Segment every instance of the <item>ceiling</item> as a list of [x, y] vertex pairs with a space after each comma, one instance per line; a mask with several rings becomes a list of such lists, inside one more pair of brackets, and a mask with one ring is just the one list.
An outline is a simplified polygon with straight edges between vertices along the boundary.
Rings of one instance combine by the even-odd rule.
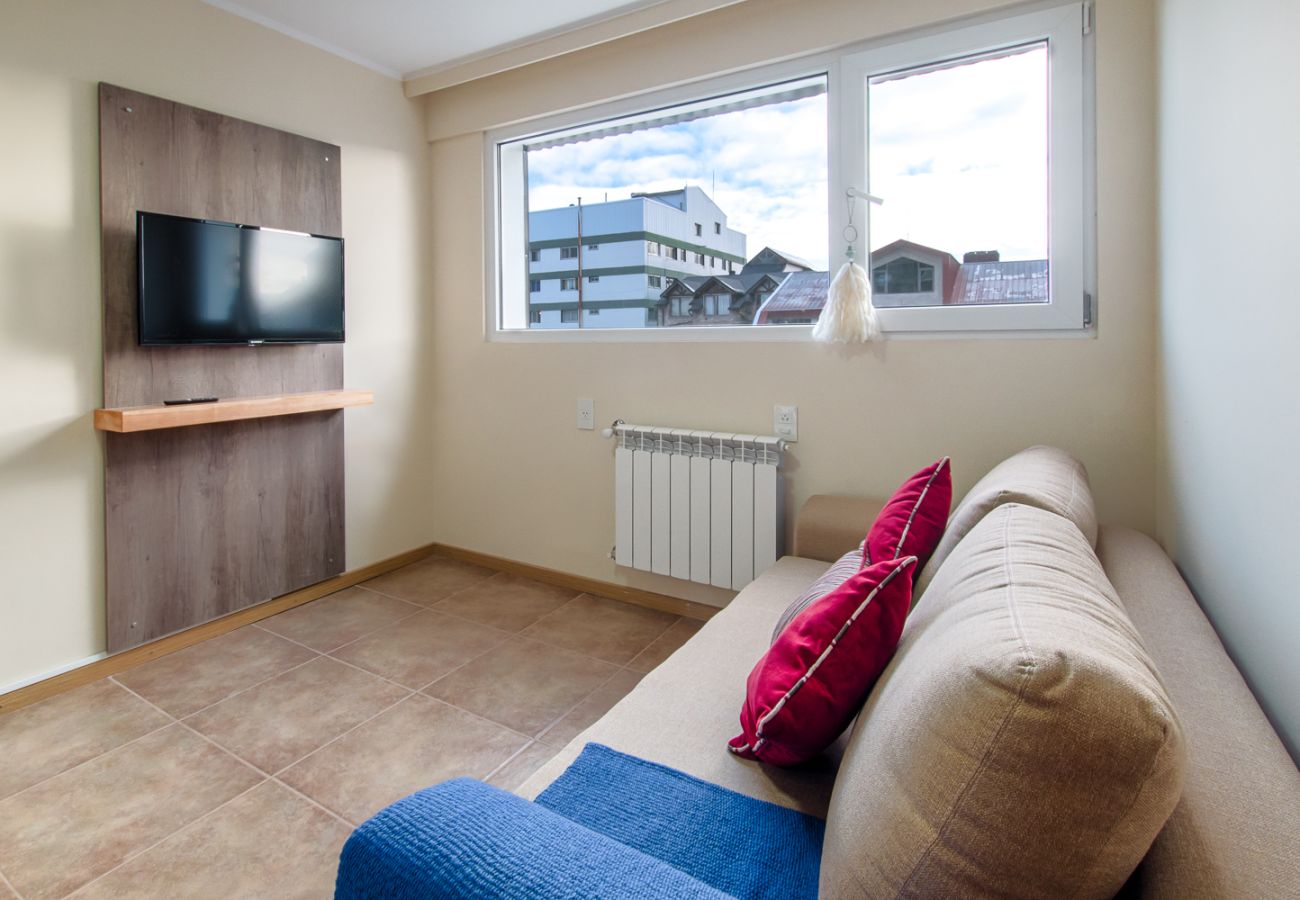
[[527, 44], [631, 12], [665, 4], [668, 0], [478, 0], [369, 0], [363, 3], [352, 0], [207, 0], [203, 1], [393, 77], [412, 78], [495, 52]]

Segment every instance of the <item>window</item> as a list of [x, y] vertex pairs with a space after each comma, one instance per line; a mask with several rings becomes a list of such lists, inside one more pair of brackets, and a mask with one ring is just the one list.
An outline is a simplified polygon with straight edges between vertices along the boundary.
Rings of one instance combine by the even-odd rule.
[[931, 293], [934, 289], [934, 266], [920, 263], [915, 260], [904, 257], [875, 267], [872, 271], [873, 291], [880, 294]]
[[718, 316], [728, 314], [730, 303], [730, 295], [722, 294], [707, 294], [704, 299], [704, 312], [706, 316]]
[[647, 284], [649, 288], [660, 289], [662, 288], [662, 277], [658, 275], [647, 275]]
[[529, 286], [530, 293], [540, 292], [542, 283], [541, 279], [530, 279]]
[[560, 288], [562, 291], [575, 290], [577, 289], [577, 277], [560, 278]]
[[562, 324], [575, 324], [579, 322], [579, 311], [576, 309], [561, 309], [560, 320]]
[[671, 314], [676, 317], [687, 317], [691, 315], [691, 297], [675, 297], [670, 300]]
[[533, 249], [529, 251], [529, 257], [531, 262], [540, 262], [541, 252], [539, 249]]
[[541, 310], [532, 310], [530, 313], [530, 323], [535, 324], [541, 324], [542, 321]]
[[600, 276], [596, 275], [587, 276], [588, 283], [596, 283], [600, 281]]
[[[887, 332], [1065, 331], [1083, 328], [1086, 293], [1095, 282], [1090, 165], [1093, 141], [1087, 85], [1093, 74], [1077, 2], [918, 32], [659, 91], [500, 129], [488, 136], [491, 193], [486, 207], [496, 239], [489, 248], [490, 297], [495, 306], [489, 335], [528, 328], [527, 295], [522, 292], [527, 241], [558, 248], [566, 261], [578, 256], [579, 235], [601, 228], [645, 243], [646, 257], [618, 269], [647, 275], [644, 293], [632, 279], [609, 279], [601, 295], [621, 311], [609, 324], [664, 325], [674, 306], [659, 302], [662, 279], [648, 270], [661, 257], [679, 278], [686, 262], [732, 276], [760, 249], [771, 246], [806, 260], [815, 272], [835, 271], [850, 210], [845, 192], [870, 193], [884, 204], [854, 200], [855, 254], [868, 268], [882, 327]], [[825, 298], [804, 290], [808, 308], [781, 309], [780, 322], [816, 321]], [[732, 324], [729, 294], [724, 304], [715, 297], [702, 307], [711, 326]], [[631, 217], [616, 227], [606, 226], [602, 203], [616, 204]], [[721, 210], [717, 219], [692, 219], [709, 205]], [[712, 223], [713, 246], [701, 247], [704, 226]], [[666, 245], [658, 235], [669, 236], [690, 248]]]

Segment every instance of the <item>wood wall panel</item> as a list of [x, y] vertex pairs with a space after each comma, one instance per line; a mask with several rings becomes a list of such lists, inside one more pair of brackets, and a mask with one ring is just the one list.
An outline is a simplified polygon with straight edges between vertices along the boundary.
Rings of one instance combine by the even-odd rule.
[[[164, 431], [106, 435], [106, 522], [108, 650], [115, 652], [333, 576], [344, 569], [342, 411]], [[338, 389], [343, 387], [343, 345], [142, 347], [137, 344], [135, 211], [139, 210], [252, 224], [337, 236], [341, 234], [340, 150], [336, 146], [106, 84], [100, 84], [100, 120], [104, 407], [134, 406], [187, 396], [235, 397]]]

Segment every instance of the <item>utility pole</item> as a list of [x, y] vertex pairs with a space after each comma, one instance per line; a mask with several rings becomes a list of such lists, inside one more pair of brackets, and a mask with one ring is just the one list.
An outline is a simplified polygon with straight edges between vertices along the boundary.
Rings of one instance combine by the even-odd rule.
[[583, 226], [582, 200], [580, 196], [577, 201], [577, 289], [578, 293], [577, 312], [578, 328], [584, 327], [583, 316], [583, 249], [584, 251], [582, 224]]

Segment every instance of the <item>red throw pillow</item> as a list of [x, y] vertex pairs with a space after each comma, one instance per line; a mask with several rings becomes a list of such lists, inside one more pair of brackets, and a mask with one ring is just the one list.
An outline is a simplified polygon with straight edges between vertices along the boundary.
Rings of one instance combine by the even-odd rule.
[[738, 755], [784, 767], [811, 759], [833, 742], [852, 721], [896, 649], [911, 601], [911, 586], [917, 559], [909, 557], [876, 563], [851, 576], [842, 585], [798, 614], [751, 671], [740, 717], [742, 733], [729, 742], [730, 749]]
[[881, 510], [867, 533], [864, 565], [914, 555], [918, 560], [917, 571], [923, 568], [937, 546], [946, 528], [952, 501], [952, 488], [950, 459], [946, 456], [916, 473], [903, 484]]

